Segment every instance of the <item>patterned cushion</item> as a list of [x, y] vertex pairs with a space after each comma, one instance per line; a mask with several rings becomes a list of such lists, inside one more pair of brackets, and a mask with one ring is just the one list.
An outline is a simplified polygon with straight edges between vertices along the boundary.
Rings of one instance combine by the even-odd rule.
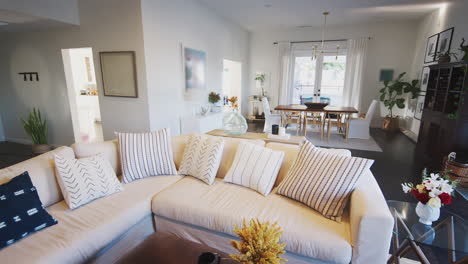
[[260, 146], [243, 141], [242, 141], [237, 150], [234, 161], [224, 180], [224, 181], [244, 186], [253, 189], [266, 196], [270, 193], [279, 171], [284, 157], [284, 152], [276, 151]]
[[316, 210], [326, 217], [333, 220], [340, 222], [343, 211], [358, 179], [368, 170], [373, 163], [373, 160], [354, 157], [347, 157], [331, 153], [323, 149], [316, 148], [310, 142], [306, 141], [301, 147], [299, 153], [286, 177], [281, 183], [277, 189], [277, 193], [301, 202]]
[[58, 223], [52, 216], [50, 216], [44, 208], [40, 200], [36, 189], [33, 185], [28, 172], [25, 172], [20, 175], [15, 177], [5, 184], [0, 185], [0, 249], [9, 245], [35, 232]]
[[123, 182], [127, 183], [150, 176], [165, 175], [176, 175], [177, 173], [173, 158], [172, 146], [170, 140], [170, 129], [160, 129], [162, 130], [146, 133], [116, 133], [119, 144], [119, 150], [123, 174]]
[[107, 196], [123, 190], [123, 187], [118, 180], [114, 171], [110, 163], [102, 154], [98, 154], [98, 155], [80, 159], [67, 159], [57, 155], [55, 155], [55, 160], [57, 172], [57, 179], [63, 194], [65, 200], [69, 207], [73, 209], [90, 202], [101, 197]]
[[189, 175], [199, 179], [209, 184], [209, 185], [213, 184], [218, 170], [223, 152], [224, 144], [223, 138], [204, 135], [192, 135], [186, 146], [179, 171], [179, 174]]

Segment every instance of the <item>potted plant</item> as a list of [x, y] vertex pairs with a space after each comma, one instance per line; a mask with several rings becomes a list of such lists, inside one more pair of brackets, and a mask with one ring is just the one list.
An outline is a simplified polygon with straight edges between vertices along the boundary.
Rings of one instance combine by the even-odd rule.
[[413, 99], [417, 98], [420, 90], [417, 86], [419, 82], [418, 80], [413, 80], [410, 82], [406, 82], [402, 80], [406, 72], [402, 72], [396, 80], [390, 81], [388, 80], [384, 81], [384, 87], [380, 91], [380, 100], [384, 103], [385, 107], [389, 109], [389, 115], [386, 116], [383, 121], [383, 129], [389, 131], [395, 131], [399, 130], [399, 123], [398, 116], [394, 116], [393, 111], [394, 107], [396, 106], [401, 109], [405, 108], [405, 95], [409, 93], [411, 94], [411, 98]]
[[221, 111], [221, 107], [219, 103], [220, 103], [221, 99], [221, 97], [219, 93], [214, 92], [210, 92], [208, 98], [209, 102], [214, 106], [211, 108], [212, 112], [219, 112]]
[[264, 83], [266, 78], [266, 74], [264, 73], [257, 73], [254, 80], [258, 82], [261, 89], [261, 97], [265, 97], [266, 95], [266, 90], [264, 88]]
[[452, 57], [456, 60], [458, 60], [456, 53], [454, 53], [447, 51], [448, 52], [441, 53], [437, 55], [438, 59], [438, 63], [441, 64], [450, 63], [451, 61], [451, 57]]
[[51, 148], [47, 141], [47, 120], [43, 119], [41, 113], [39, 109], [33, 108], [26, 119], [21, 118], [21, 121], [26, 132], [31, 138], [33, 142], [32, 149], [33, 153], [37, 154], [41, 154], [46, 152], [50, 150]]

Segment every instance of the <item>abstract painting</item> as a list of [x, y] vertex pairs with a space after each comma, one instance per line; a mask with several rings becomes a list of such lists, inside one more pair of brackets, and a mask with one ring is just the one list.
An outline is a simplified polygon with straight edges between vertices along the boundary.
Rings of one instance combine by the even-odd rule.
[[205, 89], [206, 85], [205, 74], [206, 76], [206, 53], [203, 51], [193, 49], [185, 47], [183, 47], [184, 72], [185, 80], [185, 86], [186, 92], [190, 92], [195, 89]]

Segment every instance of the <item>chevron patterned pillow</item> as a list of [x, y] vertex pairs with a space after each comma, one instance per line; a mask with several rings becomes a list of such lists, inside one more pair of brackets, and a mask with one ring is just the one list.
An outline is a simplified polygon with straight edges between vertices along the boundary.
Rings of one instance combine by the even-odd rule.
[[244, 141], [241, 141], [237, 150], [233, 163], [224, 180], [224, 181], [244, 186], [255, 190], [265, 196], [266, 196], [271, 192], [284, 158], [284, 152], [280, 151], [274, 151], [271, 149]]
[[286, 177], [280, 184], [276, 192], [281, 195], [285, 196], [305, 204], [320, 213], [324, 216], [335, 221], [340, 222], [345, 207], [350, 195], [354, 189], [359, 178], [370, 168], [374, 161], [367, 159], [355, 157], [348, 157], [336, 154], [323, 149], [317, 148], [309, 141], [305, 141], [302, 146]]
[[185, 148], [183, 156], [179, 170], [179, 174], [192, 176], [201, 180], [210, 185], [214, 183], [223, 153], [224, 141], [221, 137], [217, 137], [205, 135], [192, 135]]
[[145, 133], [124, 133], [116, 132], [119, 144], [119, 151], [123, 175], [123, 183], [128, 183], [137, 180], [152, 176], [163, 175], [176, 175], [177, 173], [173, 157], [172, 145], [170, 139], [170, 129], [166, 128], [157, 131]]
[[123, 186], [118, 180], [114, 171], [110, 163], [101, 153], [97, 155], [80, 159], [67, 159], [57, 155], [55, 155], [55, 163], [57, 172], [56, 176], [66, 202], [71, 209], [77, 208], [94, 200], [123, 190]]

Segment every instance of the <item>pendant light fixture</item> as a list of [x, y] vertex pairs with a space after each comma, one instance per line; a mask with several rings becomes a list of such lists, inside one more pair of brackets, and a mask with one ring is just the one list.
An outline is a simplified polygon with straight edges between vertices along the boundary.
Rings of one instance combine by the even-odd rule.
[[319, 45], [314, 45], [313, 47], [313, 51], [312, 60], [316, 60], [317, 58], [317, 56], [322, 55], [326, 53], [336, 53], [336, 60], [338, 57], [340, 46], [338, 45], [337, 44], [336, 51], [327, 51], [325, 46], [326, 38], [326, 34], [327, 16], [331, 13], [326, 11], [324, 13], [323, 11], [324, 21], [322, 27], [322, 38], [320, 47], [317, 46]]

